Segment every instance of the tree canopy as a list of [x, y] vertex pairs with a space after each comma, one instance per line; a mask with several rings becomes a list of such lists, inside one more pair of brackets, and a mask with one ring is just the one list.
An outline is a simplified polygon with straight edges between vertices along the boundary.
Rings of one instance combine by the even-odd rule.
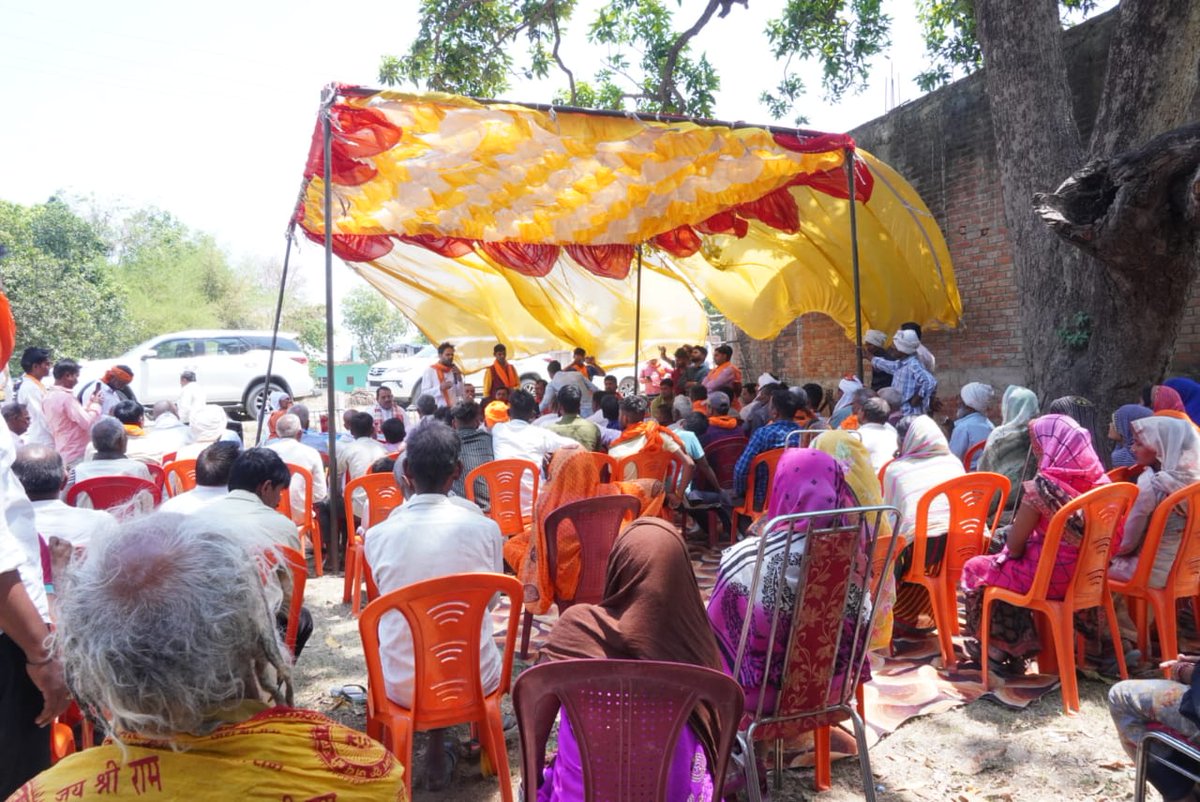
[[385, 359], [389, 355], [391, 346], [405, 339], [409, 334], [409, 324], [406, 318], [387, 302], [380, 293], [367, 286], [359, 286], [350, 291], [343, 300], [342, 311], [344, 326], [353, 336], [359, 359], [371, 363]]

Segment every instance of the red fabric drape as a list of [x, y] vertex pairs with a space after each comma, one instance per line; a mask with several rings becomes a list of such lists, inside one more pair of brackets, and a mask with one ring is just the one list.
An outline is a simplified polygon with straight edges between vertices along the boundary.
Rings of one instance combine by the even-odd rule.
[[477, 247], [491, 259], [524, 275], [535, 277], [541, 277], [547, 275], [553, 267], [558, 257], [559, 247], [552, 245], [511, 242], [478, 242]]
[[786, 188], [780, 188], [755, 201], [738, 205], [737, 211], [740, 215], [759, 220], [765, 224], [788, 233], [797, 233], [799, 229], [799, 210], [794, 198]]
[[[386, 235], [354, 235], [334, 234], [332, 240], [332, 249], [335, 255], [347, 262], [363, 262], [378, 259], [390, 253], [393, 247], [392, 239]], [[305, 234], [312, 242], [324, 245], [324, 231], [312, 231], [305, 227], [301, 227]]]
[[450, 237], [442, 237], [431, 235], [417, 235], [413, 236], [400, 236], [399, 239], [403, 242], [423, 247], [433, 252], [448, 258], [458, 258], [472, 252], [472, 242], [466, 239]]
[[[394, 146], [400, 139], [403, 130], [393, 124], [380, 111], [337, 104], [331, 110], [333, 117], [331, 151], [331, 179], [333, 183], [348, 186], [356, 186], [373, 179], [378, 172], [374, 166], [357, 160], [376, 155]], [[324, 155], [322, 127], [318, 118], [311, 143], [305, 170], [305, 178], [324, 175]]]
[[704, 234], [729, 234], [741, 238], [747, 235], [748, 229], [748, 222], [730, 211], [724, 211], [712, 216], [695, 226], [696, 230]]
[[587, 270], [595, 275], [608, 278], [623, 279], [629, 274], [631, 262], [634, 256], [634, 246], [621, 244], [587, 246], [575, 245], [565, 246], [569, 256]]
[[690, 226], [684, 225], [658, 235], [653, 238], [653, 244], [676, 257], [685, 257], [693, 255], [700, 249], [702, 241], [699, 235]]

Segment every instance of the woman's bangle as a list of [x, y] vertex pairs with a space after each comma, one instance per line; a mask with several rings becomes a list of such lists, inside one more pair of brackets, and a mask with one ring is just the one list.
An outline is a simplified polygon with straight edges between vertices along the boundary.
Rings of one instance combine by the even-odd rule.
[[53, 653], [49, 653], [45, 659], [38, 661], [27, 661], [26, 665], [30, 667], [36, 667], [46, 665], [53, 661], [55, 657]]

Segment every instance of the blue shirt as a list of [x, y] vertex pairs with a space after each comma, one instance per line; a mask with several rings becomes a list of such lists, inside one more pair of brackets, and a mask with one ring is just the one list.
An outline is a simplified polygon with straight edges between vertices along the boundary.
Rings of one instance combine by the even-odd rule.
[[[937, 386], [937, 380], [921, 364], [916, 354], [912, 354], [893, 361], [874, 356], [872, 363], [873, 368], [892, 374], [893, 378], [891, 386], [898, 391], [902, 400], [901, 411], [906, 415], [920, 415], [928, 412], [933, 394]], [[919, 395], [920, 401], [919, 405], [911, 404], [911, 398]]]
[[[978, 411], [974, 411], [955, 421], [953, 430], [949, 445], [952, 452], [961, 460], [972, 446], [987, 439], [994, 426], [988, 418]], [[973, 470], [982, 452], [977, 452], [973, 457], [970, 469]]]
[[[734, 478], [734, 497], [744, 497], [751, 461], [759, 454], [773, 449], [785, 447], [788, 434], [803, 428], [791, 420], [773, 422], [756, 430], [751, 436], [745, 450], [735, 465]], [[755, 477], [756, 481], [754, 503], [759, 508], [765, 500], [770, 477], [766, 467], [760, 465]]]

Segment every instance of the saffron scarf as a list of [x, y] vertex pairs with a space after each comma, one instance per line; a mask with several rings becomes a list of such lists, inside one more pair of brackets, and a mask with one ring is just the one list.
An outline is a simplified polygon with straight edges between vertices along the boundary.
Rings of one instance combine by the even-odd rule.
[[145, 436], [145, 432], [144, 428], [135, 424], [123, 424], [123, 426], [128, 435], [132, 437], [140, 437]]
[[722, 416], [709, 416], [708, 420], [710, 425], [722, 429], [734, 429], [741, 423], [740, 419], [729, 415]]
[[627, 427], [618, 438], [609, 445], [610, 450], [615, 446], [634, 440], [644, 435], [645, 441], [641, 450], [648, 452], [656, 452], [662, 449], [662, 440], [659, 434], [666, 434], [678, 445], [681, 450], [686, 450], [678, 435], [668, 428], [662, 426], [652, 419], [646, 419], [641, 422]]
[[439, 388], [446, 406], [450, 406], [453, 402], [449, 388], [441, 389], [441, 384], [446, 380], [446, 376], [454, 371], [454, 366], [445, 366], [440, 361], [434, 363], [432, 367], [435, 371], [438, 377]]
[[513, 366], [507, 362], [502, 366], [495, 360], [489, 368], [485, 377], [485, 386], [484, 390], [485, 396], [490, 398], [494, 393], [497, 387], [502, 386], [512, 389], [519, 389], [519, 378]]

